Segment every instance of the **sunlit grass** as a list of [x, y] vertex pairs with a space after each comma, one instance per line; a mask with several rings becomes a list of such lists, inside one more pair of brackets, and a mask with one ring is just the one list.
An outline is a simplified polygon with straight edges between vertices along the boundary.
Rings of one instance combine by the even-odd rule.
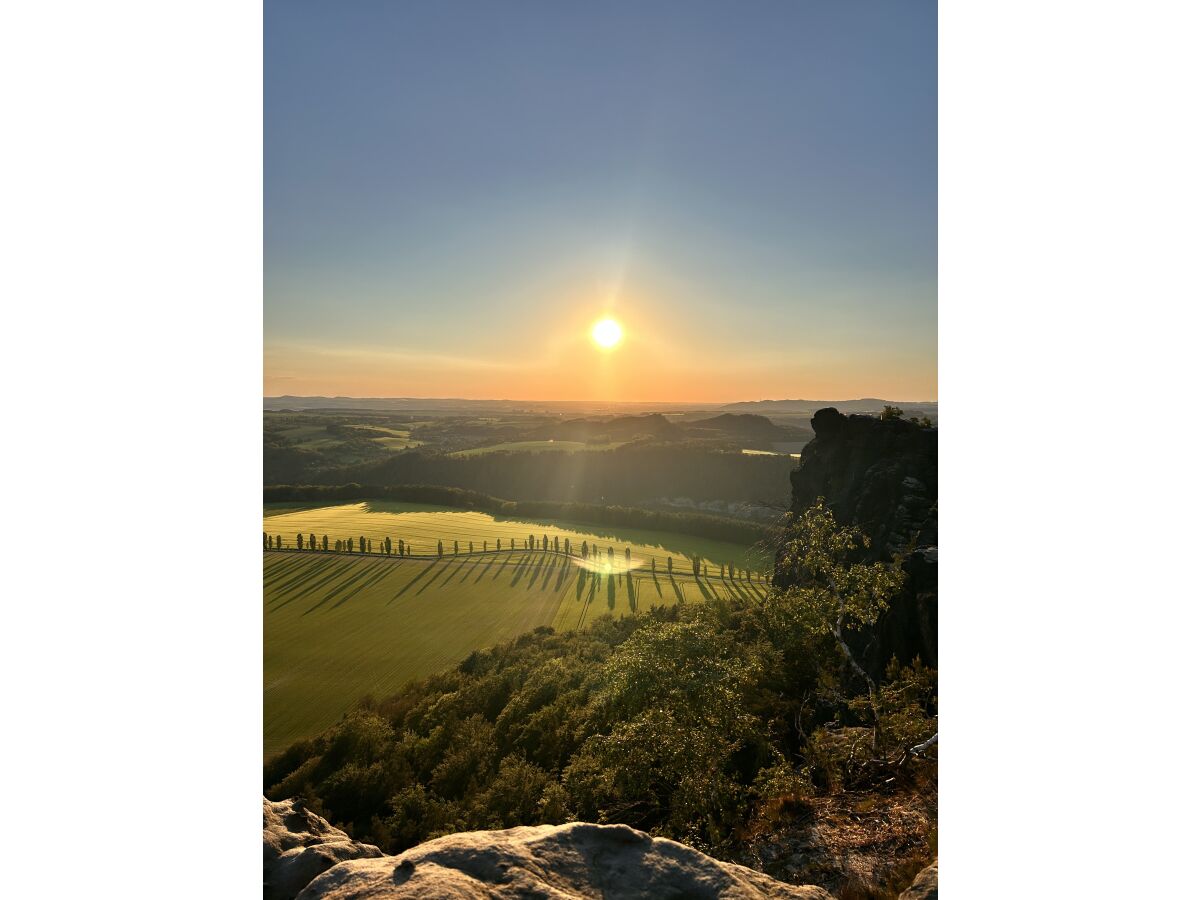
[[359, 535], [379, 542], [385, 537], [404, 540], [418, 554], [436, 554], [437, 541], [442, 539], [445, 553], [451, 553], [454, 539], [459, 541], [461, 551], [466, 551], [471, 541], [481, 551], [485, 540], [491, 549], [499, 539], [506, 549], [512, 541], [518, 549], [531, 533], [539, 543], [544, 534], [553, 546], [554, 537], [571, 540], [574, 554], [578, 555], [583, 542], [598, 546], [605, 561], [609, 546], [623, 563], [626, 548], [648, 568], [652, 561], [658, 569], [665, 569], [669, 558], [674, 568], [690, 570], [692, 557], [697, 557], [715, 573], [722, 564], [765, 571], [769, 562], [742, 545], [676, 533], [639, 529], [616, 528], [555, 520], [540, 521], [498, 518], [487, 513], [389, 501], [372, 501], [311, 508], [270, 515], [271, 505], [264, 507], [263, 531], [283, 537], [284, 546], [294, 546], [296, 534], [328, 535], [331, 545], [339, 539], [357, 540]]
[[632, 573], [589, 571], [559, 553], [520, 552], [481, 553], [430, 560], [314, 553], [264, 553], [264, 753], [269, 755], [304, 737], [315, 735], [332, 724], [363, 695], [387, 696], [410, 681], [455, 665], [472, 651], [502, 642], [543, 624], [565, 631], [585, 626], [604, 615], [631, 615], [657, 605], [733, 596], [762, 596], [765, 585], [693, 576], [692, 571], [650, 574], [643, 566]]

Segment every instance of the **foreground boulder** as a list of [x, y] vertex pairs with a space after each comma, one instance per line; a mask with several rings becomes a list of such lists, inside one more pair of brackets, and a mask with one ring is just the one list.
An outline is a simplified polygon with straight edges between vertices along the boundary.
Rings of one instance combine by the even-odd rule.
[[305, 809], [293, 800], [273, 802], [263, 798], [264, 900], [291, 900], [316, 876], [338, 863], [352, 859], [381, 857], [382, 853], [377, 847], [353, 841], [346, 833], [330, 825], [327, 821]]
[[937, 900], [938, 892], [938, 867], [936, 861], [920, 872], [914, 880], [913, 885], [901, 894], [899, 900]]
[[458, 833], [429, 841], [396, 856], [339, 863], [313, 880], [297, 899], [402, 898], [603, 898], [607, 900], [630, 898], [750, 900], [760, 898], [802, 898], [806, 900], [833, 900], [823, 888], [790, 886], [748, 868], [716, 860], [682, 844], [651, 836], [623, 825], [599, 825], [576, 822], [558, 826], [528, 826], [499, 831]]

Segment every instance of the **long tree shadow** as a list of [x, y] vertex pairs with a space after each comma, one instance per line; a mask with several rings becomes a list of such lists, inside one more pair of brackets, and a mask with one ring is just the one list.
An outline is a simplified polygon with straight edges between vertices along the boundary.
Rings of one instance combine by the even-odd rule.
[[378, 574], [387, 574], [387, 562], [378, 562], [363, 567], [353, 577], [336, 585], [315, 604], [305, 611], [303, 615], [311, 613], [341, 593], [374, 578]]
[[349, 575], [355, 577], [367, 567], [361, 567], [350, 564], [339, 565], [336, 561], [331, 565], [331, 570], [326, 576], [307, 583], [297, 592], [293, 594], [292, 599], [299, 599], [307, 596], [330, 584], [342, 576]]
[[699, 576], [695, 576], [694, 579], [705, 601], [711, 601], [713, 598], [713, 594], [704, 583]]
[[277, 557], [270, 557], [268, 562], [264, 567], [264, 586], [268, 585], [294, 574], [298, 570], [311, 564], [314, 561], [310, 558], [292, 556], [281, 560]]
[[[450, 583], [466, 563], [466, 557], [460, 557], [456, 568], [453, 564], [454, 557], [451, 557], [449, 562], [446, 567], [448, 571], [446, 576], [441, 582], [442, 587]], [[429, 587], [435, 583], [436, 579], [431, 579], [418, 591], [418, 595], [422, 593]]]
[[591, 603], [595, 597], [597, 586], [595, 577], [587, 579], [589, 586], [588, 594], [584, 600], [577, 627], [582, 627], [585, 621], [587, 613], [590, 607]]
[[339, 565], [335, 562], [330, 572], [323, 577], [302, 586], [299, 591], [282, 594], [276, 602], [268, 610], [272, 612], [277, 611], [295, 600], [300, 599], [330, 584], [347, 575], [356, 577], [357, 567], [351, 564]]
[[650, 576], [653, 582], [655, 588], [660, 599], [663, 595], [662, 588], [659, 582], [657, 572], [652, 571]]
[[494, 566], [497, 561], [497, 557], [494, 555], [490, 555], [487, 559], [486, 563], [475, 580], [475, 583], [478, 583], [486, 573], [489, 570]]
[[293, 573], [286, 580], [279, 584], [275, 585], [275, 590], [281, 592], [285, 592], [289, 590], [293, 587], [305, 581], [312, 573], [321, 569], [323, 565], [328, 563], [330, 558], [325, 556], [325, 558], [313, 560], [306, 560], [309, 564], [302, 569], [298, 569]]
[[673, 590], [676, 596], [676, 602], [680, 603], [684, 602], [684, 596], [679, 586], [676, 582], [673, 574], [668, 576], [668, 579]]
[[546, 567], [541, 587], [542, 591], [547, 589], [551, 578], [555, 570], [559, 568], [560, 559], [556, 556], [550, 558]]
[[518, 562], [512, 579], [510, 583], [510, 587], [515, 587], [522, 578], [531, 558], [530, 554], [524, 553]]
[[584, 569], [580, 568], [578, 572], [578, 575], [576, 587], [576, 597], [577, 601], [581, 599], [585, 581], [586, 573]]
[[482, 556], [475, 556], [471, 561], [471, 565], [465, 570], [461, 579], [460, 578], [460, 583], [466, 582], [469, 577], [482, 562]]
[[379, 573], [369, 580], [364, 582], [352, 591], [347, 594], [329, 609], [333, 611], [364, 590], [376, 584], [385, 578], [392, 574], [392, 570], [386, 565]]
[[531, 570], [529, 580], [526, 586], [526, 590], [529, 590], [533, 588], [542, 569], [546, 563], [545, 554], [543, 553]]
[[734, 580], [730, 580], [729, 587], [732, 593], [738, 598], [744, 600], [751, 600], [750, 595], [745, 583]]
[[635, 579], [628, 574], [625, 579], [627, 598], [630, 610], [636, 613], [638, 608], [634, 582]]
[[388, 601], [389, 604], [403, 595], [425, 576], [433, 570], [440, 563], [436, 559], [417, 574]]

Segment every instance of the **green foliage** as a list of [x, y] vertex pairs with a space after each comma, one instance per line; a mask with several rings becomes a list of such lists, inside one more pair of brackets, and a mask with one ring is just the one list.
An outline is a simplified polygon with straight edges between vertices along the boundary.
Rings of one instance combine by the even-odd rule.
[[857, 527], [841, 527], [821, 498], [795, 521], [782, 542], [777, 561], [777, 572], [784, 572], [792, 587], [780, 607], [786, 617], [795, 618], [797, 626], [832, 631], [839, 627], [860, 628], [871, 625], [887, 607], [888, 601], [902, 586], [903, 576], [898, 564], [853, 562], [854, 558], [869, 546], [869, 540]]
[[893, 756], [930, 736], [935, 728], [936, 672], [920, 664], [891, 666], [872, 694], [849, 671], [836, 641], [838, 628], [870, 626], [901, 583], [896, 567], [855, 561], [865, 542], [857, 531], [839, 527], [822, 504], [793, 522], [779, 560], [796, 581], [789, 590], [645, 610], [635, 618], [602, 618], [584, 631], [561, 633], [542, 627], [505, 644], [471, 654], [456, 667], [411, 685], [381, 703], [366, 702], [323, 736], [295, 745], [267, 762], [263, 777], [269, 797], [309, 796], [339, 824], [393, 852], [445, 832], [582, 819], [630, 824], [728, 857], [738, 851], [752, 818], [766, 808], [828, 791], [879, 784], [896, 773]]
[[888, 405], [884, 405], [880, 418], [885, 421], [892, 420], [898, 420], [903, 418], [903, 410], [898, 407]]

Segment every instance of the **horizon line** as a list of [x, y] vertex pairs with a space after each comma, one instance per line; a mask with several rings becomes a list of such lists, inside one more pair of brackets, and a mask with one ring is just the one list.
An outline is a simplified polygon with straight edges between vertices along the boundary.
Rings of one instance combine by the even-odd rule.
[[546, 399], [442, 396], [438, 397], [404, 396], [386, 396], [306, 394], [298, 395], [263, 395], [262, 400], [310, 399], [427, 402], [443, 401], [466, 402], [515, 403], [602, 403], [632, 405], [637, 404], [677, 404], [707, 405], [712, 404], [729, 405], [737, 403], [811, 403], [816, 402], [843, 403], [873, 401], [918, 404], [938, 404], [937, 399], [901, 399], [866, 396], [836, 399], [824, 398], [815, 399], [799, 397], [770, 398], [730, 400], [612, 400], [579, 398], [575, 399]]

